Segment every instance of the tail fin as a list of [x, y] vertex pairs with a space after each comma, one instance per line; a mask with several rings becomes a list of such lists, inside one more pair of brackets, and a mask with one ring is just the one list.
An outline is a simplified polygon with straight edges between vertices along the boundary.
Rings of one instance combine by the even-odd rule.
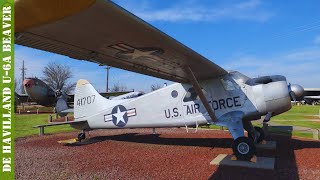
[[75, 119], [80, 118], [84, 118], [93, 115], [106, 108], [105, 106], [106, 106], [109, 101], [109, 100], [101, 96], [87, 80], [80, 79], [77, 83], [75, 91], [74, 104], [74, 115]]

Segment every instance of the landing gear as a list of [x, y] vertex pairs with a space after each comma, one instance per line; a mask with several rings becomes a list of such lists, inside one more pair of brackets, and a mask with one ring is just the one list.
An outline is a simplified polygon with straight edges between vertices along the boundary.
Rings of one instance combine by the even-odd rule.
[[263, 141], [264, 139], [265, 141], [265, 134], [263, 129], [259, 127], [254, 127], [252, 131], [248, 131], [248, 137], [252, 139], [255, 143], [259, 143]]
[[83, 132], [78, 134], [78, 141], [80, 142], [86, 138], [84, 130]]
[[263, 129], [259, 127], [254, 127], [255, 131], [256, 141], [258, 143], [262, 142], [265, 138], [265, 134]]
[[234, 154], [237, 158], [238, 160], [249, 161], [254, 156], [255, 152], [255, 147], [254, 143], [252, 139], [247, 137], [240, 137], [236, 139], [233, 144], [232, 147]]
[[253, 127], [252, 123], [249, 121], [243, 121], [244, 128], [248, 133], [248, 137], [252, 139], [255, 142], [253, 143], [258, 143], [262, 142], [265, 138], [265, 134], [263, 129], [259, 127]]

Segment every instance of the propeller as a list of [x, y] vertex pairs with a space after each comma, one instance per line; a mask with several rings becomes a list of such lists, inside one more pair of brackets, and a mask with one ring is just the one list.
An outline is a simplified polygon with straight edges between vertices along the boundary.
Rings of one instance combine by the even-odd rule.
[[56, 98], [60, 97], [62, 94], [62, 90], [61, 89], [57, 89], [55, 92], [55, 94]]
[[55, 109], [57, 113], [58, 113], [60, 117], [63, 117], [67, 115], [69, 113], [62, 112], [68, 109], [69, 108], [67, 104], [67, 98], [68, 98], [66, 94], [65, 95], [65, 91], [64, 93], [61, 88], [60, 88], [55, 91], [56, 100], [56, 104]]

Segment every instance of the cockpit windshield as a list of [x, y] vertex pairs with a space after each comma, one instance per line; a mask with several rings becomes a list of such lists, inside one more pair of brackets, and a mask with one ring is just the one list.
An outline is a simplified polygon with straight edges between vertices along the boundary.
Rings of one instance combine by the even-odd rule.
[[229, 73], [233, 79], [239, 82], [246, 83], [250, 78], [244, 75], [237, 71], [233, 71], [229, 72]]

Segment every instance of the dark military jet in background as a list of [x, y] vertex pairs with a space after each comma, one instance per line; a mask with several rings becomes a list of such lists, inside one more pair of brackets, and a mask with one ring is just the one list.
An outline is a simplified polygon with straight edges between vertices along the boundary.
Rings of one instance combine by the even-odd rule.
[[[74, 94], [67, 94], [64, 92], [60, 90], [54, 90], [47, 84], [41, 80], [37, 78], [28, 78], [23, 81], [23, 86], [26, 93], [26, 94], [21, 95], [17, 93], [15, 93], [16, 98], [20, 103], [31, 102], [35, 102], [36, 104], [48, 107], [54, 107], [56, 112], [61, 116], [66, 116], [69, 112], [73, 112], [73, 108], [72, 110], [70, 109], [73, 105], [74, 99]], [[131, 91], [111, 92], [105, 93], [101, 93], [99, 94], [106, 98], [111, 97], [116, 97], [121, 95], [128, 94], [137, 93], [132, 90]]]
[[304, 100], [306, 104], [313, 105], [316, 103], [318, 103], [320, 99], [320, 88], [305, 88], [304, 91]]

